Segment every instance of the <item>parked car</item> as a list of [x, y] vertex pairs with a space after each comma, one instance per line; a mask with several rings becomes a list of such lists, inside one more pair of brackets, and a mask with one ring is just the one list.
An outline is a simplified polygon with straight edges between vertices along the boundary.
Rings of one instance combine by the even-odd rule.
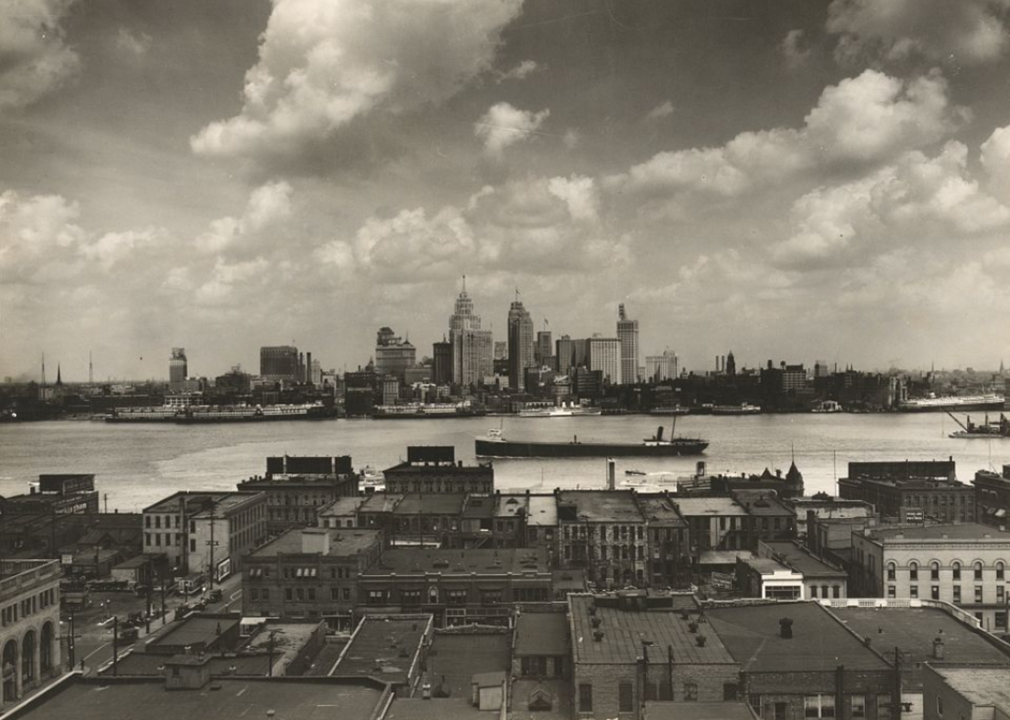
[[131, 642], [136, 641], [139, 637], [139, 628], [135, 627], [126, 627], [124, 628], [120, 628], [118, 634], [118, 640], [126, 642]]
[[213, 589], [209, 594], [208, 598], [210, 602], [218, 602], [222, 599], [223, 595], [222, 591], [219, 589]]

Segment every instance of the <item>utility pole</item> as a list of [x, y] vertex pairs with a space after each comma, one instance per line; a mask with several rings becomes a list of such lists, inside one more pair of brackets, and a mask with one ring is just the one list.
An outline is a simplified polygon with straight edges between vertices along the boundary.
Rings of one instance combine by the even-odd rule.
[[68, 640], [68, 651], [69, 667], [72, 669], [75, 663], [75, 616], [74, 609], [70, 608], [69, 627], [70, 632]]
[[113, 621], [113, 664], [112, 668], [114, 677], [118, 676], [118, 616], [114, 616]]
[[217, 543], [214, 536], [215, 530], [216, 502], [212, 497], [210, 508], [210, 539], [208, 543], [209, 547], [209, 588], [213, 589], [215, 577], [214, 550]]
[[892, 711], [891, 716], [893, 720], [901, 720], [903, 707], [902, 700], [901, 665], [904, 658], [903, 654], [897, 645], [894, 649], [894, 684], [892, 692]]

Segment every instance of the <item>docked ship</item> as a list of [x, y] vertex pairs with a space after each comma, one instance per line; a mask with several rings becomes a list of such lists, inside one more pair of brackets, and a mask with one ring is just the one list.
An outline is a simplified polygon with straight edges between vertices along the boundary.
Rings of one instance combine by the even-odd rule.
[[505, 439], [502, 429], [491, 429], [486, 438], [474, 440], [477, 457], [537, 458], [542, 457], [615, 457], [619, 456], [660, 457], [701, 454], [709, 445], [707, 440], [671, 436], [668, 440], [663, 437], [664, 428], [660, 426], [654, 436], [639, 443], [579, 442], [577, 435], [569, 442], [535, 441], [514, 441]]
[[993, 393], [985, 393], [976, 395], [950, 396], [932, 396], [924, 398], [902, 400], [898, 404], [898, 410], [905, 412], [918, 412], [956, 410], [964, 411], [971, 410], [1004, 410], [1005, 402], [1004, 396]]
[[320, 403], [306, 403], [304, 404], [258, 405], [193, 405], [184, 407], [168, 406], [145, 408], [124, 408], [115, 410], [104, 417], [105, 422], [116, 423], [139, 423], [162, 422], [185, 424], [298, 420], [320, 419], [333, 416], [332, 411]]
[[810, 411], [814, 413], [836, 413], [844, 411], [842, 407], [837, 401], [831, 400], [824, 400]]
[[382, 420], [387, 419], [450, 419], [482, 416], [486, 414], [484, 410], [467, 403], [412, 403], [401, 405], [381, 405], [376, 407], [372, 419]]
[[980, 424], [973, 423], [968, 416], [965, 422], [961, 422], [957, 417], [948, 411], [948, 413], [962, 429], [949, 434], [949, 437], [959, 439], [975, 439], [980, 438], [984, 439], [1003, 438], [1010, 439], [1010, 420], [1001, 412], [999, 419], [990, 421], [989, 416], [985, 415], [984, 422]]
[[761, 413], [761, 407], [746, 403], [738, 405], [716, 405], [711, 408], [711, 413], [714, 415], [752, 415]]
[[690, 409], [677, 405], [673, 406], [663, 406], [654, 408], [650, 410], [650, 414], [660, 416], [678, 416], [690, 414]]
[[557, 406], [550, 404], [542, 405], [531, 403], [518, 412], [520, 417], [529, 418], [544, 418], [567, 417], [590, 416], [598, 416], [602, 414], [602, 409], [573, 404], [569, 405], [564, 404]]

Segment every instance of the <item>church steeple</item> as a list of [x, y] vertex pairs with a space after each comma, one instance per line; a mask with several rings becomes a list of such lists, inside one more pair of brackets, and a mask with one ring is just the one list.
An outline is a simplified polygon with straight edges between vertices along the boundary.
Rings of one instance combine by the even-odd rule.
[[61, 370], [59, 362], [58, 365], [57, 378], [54, 386], [58, 387], [62, 387]]

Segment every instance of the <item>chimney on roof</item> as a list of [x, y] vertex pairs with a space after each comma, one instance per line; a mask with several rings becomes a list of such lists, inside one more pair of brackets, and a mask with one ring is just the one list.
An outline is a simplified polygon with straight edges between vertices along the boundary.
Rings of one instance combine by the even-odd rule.
[[604, 636], [604, 632], [601, 630], [595, 630], [593, 633], [593, 637], [595, 642], [601, 642]]
[[612, 491], [616, 489], [616, 461], [612, 458], [607, 458], [607, 489]]
[[779, 620], [780, 630], [780, 637], [784, 639], [792, 639], [793, 635], [792, 626], [794, 621], [790, 618], [783, 618]]
[[311, 528], [306, 528], [302, 530], [302, 552], [306, 554], [311, 554], [318, 553], [325, 556], [329, 554], [330, 550], [330, 538], [329, 529], [313, 527]]
[[936, 637], [933, 641], [933, 658], [939, 660], [944, 660], [944, 643], [942, 637]]

